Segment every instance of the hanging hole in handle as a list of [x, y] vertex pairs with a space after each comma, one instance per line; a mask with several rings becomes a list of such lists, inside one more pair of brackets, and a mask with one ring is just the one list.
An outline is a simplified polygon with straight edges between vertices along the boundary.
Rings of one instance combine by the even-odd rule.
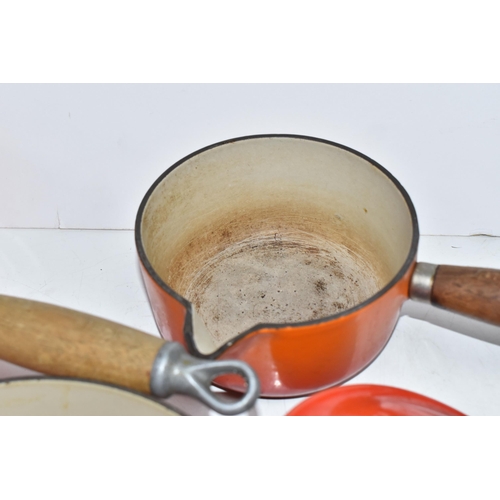
[[[210, 388], [210, 392], [219, 400], [228, 404], [231, 404], [240, 399], [242, 395], [248, 391], [248, 383], [244, 376], [237, 373], [230, 373], [223, 375], [218, 375], [211, 381]], [[229, 383], [242, 388], [237, 391], [227, 389]], [[250, 407], [247, 411], [251, 411]]]
[[235, 397], [242, 394], [247, 392], [248, 388], [248, 383], [244, 376], [238, 373], [227, 373], [229, 374], [218, 375], [214, 377], [211, 381], [211, 389], [216, 388], [221, 391], [231, 394]]
[[[197, 360], [191, 360], [191, 366], [184, 368], [185, 384], [183, 383], [183, 392], [195, 396], [214, 410], [222, 414], [230, 415], [234, 415], [250, 409], [254, 404], [260, 393], [260, 383], [254, 371], [246, 364], [237, 360], [203, 361]], [[226, 392], [218, 392], [213, 389], [213, 381], [220, 377], [235, 376], [244, 384], [243, 391], [238, 391], [237, 397], [233, 394]]]
[[[242, 392], [246, 392], [248, 389], [248, 385], [244, 377], [236, 375], [235, 379], [239, 383], [241, 378], [241, 383], [242, 391], [235, 391], [229, 390], [224, 387], [219, 386], [217, 379], [220, 377], [222, 380], [226, 377], [222, 376], [216, 377], [214, 381], [213, 380], [210, 389], [211, 393], [218, 399], [228, 404], [230, 404], [242, 398]], [[241, 414], [243, 415], [254, 416], [258, 416], [258, 411], [255, 405]], [[225, 382], [223, 381], [220, 383], [225, 384]]]
[[[247, 379], [242, 375], [238, 373], [229, 373], [222, 375], [217, 375], [212, 378], [209, 389], [214, 398], [215, 398], [222, 403], [229, 405], [233, 405], [242, 400], [242, 396], [243, 394], [245, 399], [250, 388]], [[231, 384], [239, 388], [239, 390], [230, 390], [226, 388]], [[249, 407], [246, 411], [249, 411], [253, 408]]]
[[230, 405], [242, 399], [242, 394], [238, 392], [232, 391], [227, 391], [227, 390], [215, 385], [216, 384], [211, 384], [209, 389], [212, 396], [221, 402]]

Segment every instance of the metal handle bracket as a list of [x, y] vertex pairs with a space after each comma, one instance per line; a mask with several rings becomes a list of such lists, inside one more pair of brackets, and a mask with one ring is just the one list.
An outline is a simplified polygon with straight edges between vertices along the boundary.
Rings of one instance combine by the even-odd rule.
[[[150, 387], [153, 395], [164, 398], [176, 393], [183, 393], [194, 397], [200, 400], [208, 406], [221, 414], [234, 415], [250, 409], [254, 404], [260, 393], [260, 383], [254, 371], [244, 362], [237, 360], [222, 360], [216, 361], [199, 359], [189, 355], [178, 342], [167, 342], [160, 349], [152, 366]], [[242, 376], [247, 383], [247, 391], [239, 400], [230, 402], [224, 401], [213, 393], [210, 388], [213, 379], [223, 374], [236, 374]]]

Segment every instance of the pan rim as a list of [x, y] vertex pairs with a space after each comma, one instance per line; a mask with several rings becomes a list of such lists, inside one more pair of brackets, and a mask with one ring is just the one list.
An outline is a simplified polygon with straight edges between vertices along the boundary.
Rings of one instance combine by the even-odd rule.
[[0, 386], [18, 382], [27, 382], [53, 381], [70, 382], [83, 383], [100, 386], [117, 390], [121, 392], [129, 393], [135, 396], [138, 396], [147, 400], [152, 403], [160, 406], [178, 414], [180, 416], [188, 416], [178, 409], [163, 402], [162, 402], [151, 396], [129, 388], [107, 382], [93, 380], [85, 378], [69, 377], [66, 376], [62, 377], [46, 375], [35, 376], [21, 376], [5, 378], [6, 379], [0, 379]]
[[[218, 357], [234, 344], [255, 331], [267, 329], [297, 328], [327, 323], [352, 314], [374, 302], [386, 293], [403, 278], [415, 259], [419, 240], [419, 229], [416, 211], [409, 195], [399, 181], [390, 172], [377, 162], [364, 154], [350, 147], [325, 139], [310, 136], [294, 134], [276, 134], [272, 133], [242, 136], [218, 142], [197, 150], [179, 160], [160, 175], [147, 191], [142, 200], [137, 213], [134, 230], [136, 247], [140, 261], [149, 275], [159, 287], [183, 305], [186, 311], [183, 330], [183, 334], [186, 345], [190, 353], [202, 359], [214, 359]], [[363, 159], [372, 165], [388, 178], [398, 190], [405, 202], [410, 214], [412, 229], [412, 235], [410, 247], [406, 259], [397, 273], [382, 289], [364, 301], [351, 308], [329, 316], [307, 321], [291, 323], [258, 323], [226, 342], [213, 352], [206, 354], [201, 353], [196, 346], [194, 339], [192, 304], [186, 299], [166, 284], [156, 272], [148, 259], [142, 242], [141, 229], [143, 216], [147, 203], [159, 184], [173, 171], [190, 159], [202, 153], [215, 148], [239, 141], [271, 138], [286, 138], [303, 140], [322, 143], [347, 151]]]

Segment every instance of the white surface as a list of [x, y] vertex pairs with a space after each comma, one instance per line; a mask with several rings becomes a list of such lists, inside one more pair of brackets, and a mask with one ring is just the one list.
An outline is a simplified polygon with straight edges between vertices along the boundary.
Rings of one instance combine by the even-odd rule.
[[325, 84], [203, 85], [7, 85], [0, 85], [0, 227], [132, 228], [138, 206], [147, 189], [160, 174], [175, 162], [193, 151], [218, 141], [244, 135], [264, 133], [293, 133], [321, 137], [352, 147], [378, 161], [397, 177], [410, 194], [416, 206], [422, 234], [500, 234], [498, 188], [500, 181], [500, 85]]
[[[2, 229], [0, 233], [0, 293], [49, 302], [100, 316], [158, 335], [139, 273], [132, 231], [105, 231]], [[410, 303], [405, 304], [405, 311], [415, 317], [402, 316], [392, 338], [382, 354], [363, 372], [348, 383], [379, 383], [411, 390], [439, 400], [467, 414], [474, 415], [500, 415], [500, 346], [470, 337], [487, 338], [500, 343], [500, 328]], [[419, 259], [437, 263], [497, 267], [500, 256], [500, 238], [476, 237], [426, 236], [421, 239]], [[304, 398], [274, 400], [259, 400], [251, 415], [283, 415]], [[198, 402], [182, 396], [173, 396], [170, 401], [189, 414], [214, 414]], [[0, 378], [24, 375], [31, 372], [0, 361]], [[440, 327], [418, 318], [426, 318], [440, 323]]]

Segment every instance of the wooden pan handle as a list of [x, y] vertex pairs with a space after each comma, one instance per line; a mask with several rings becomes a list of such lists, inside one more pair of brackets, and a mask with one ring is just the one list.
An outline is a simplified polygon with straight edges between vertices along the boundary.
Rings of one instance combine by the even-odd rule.
[[410, 295], [412, 299], [428, 302], [451, 311], [470, 316], [489, 323], [500, 325], [500, 270], [494, 269], [430, 264], [421, 262], [415, 267], [410, 286]]
[[119, 385], [150, 394], [150, 374], [153, 363], [160, 348], [165, 342], [161, 339], [122, 325], [73, 310], [39, 302], [0, 295], [0, 358], [12, 363], [46, 374], [90, 379]]
[[484, 268], [465, 267], [444, 265], [437, 266], [431, 293], [431, 303], [452, 311], [467, 315], [495, 324], [500, 325], [500, 270]]

